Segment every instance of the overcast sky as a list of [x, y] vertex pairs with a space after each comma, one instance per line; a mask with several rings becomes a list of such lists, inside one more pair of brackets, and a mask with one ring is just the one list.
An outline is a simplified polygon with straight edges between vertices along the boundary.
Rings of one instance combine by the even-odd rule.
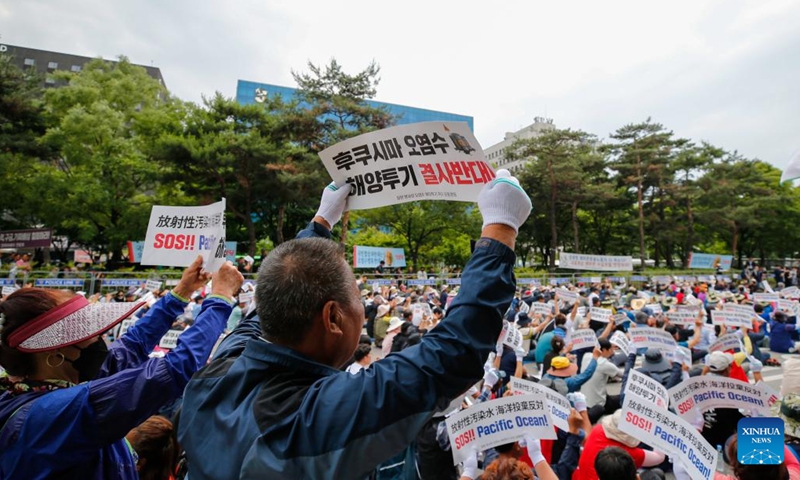
[[202, 95], [218, 91], [233, 98], [238, 78], [294, 87], [290, 71], [304, 69], [306, 61], [325, 63], [333, 56], [353, 74], [375, 59], [383, 69], [377, 100], [474, 116], [477, 137], [485, 148], [503, 139], [504, 133], [532, 123], [535, 116], [551, 116], [558, 127], [583, 129], [605, 138], [618, 127], [651, 117], [680, 135], [762, 159], [782, 168], [800, 144], [800, 0], [640, 1], [416, 1], [331, 1], [39, 0], [0, 0], [0, 43], [109, 58], [125, 54], [135, 63], [158, 65], [171, 92], [184, 99], [198, 101]]

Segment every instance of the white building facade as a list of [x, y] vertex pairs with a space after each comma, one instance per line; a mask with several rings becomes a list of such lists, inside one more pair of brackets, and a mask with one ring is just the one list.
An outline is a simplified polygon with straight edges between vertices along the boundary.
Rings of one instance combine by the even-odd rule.
[[503, 168], [508, 170], [513, 173], [520, 171], [530, 159], [507, 160], [505, 155], [507, 150], [516, 140], [534, 138], [549, 130], [556, 129], [552, 119], [543, 117], [534, 117], [534, 123], [515, 132], [507, 132], [503, 140], [500, 142], [484, 149], [486, 159], [493, 165], [495, 169]]

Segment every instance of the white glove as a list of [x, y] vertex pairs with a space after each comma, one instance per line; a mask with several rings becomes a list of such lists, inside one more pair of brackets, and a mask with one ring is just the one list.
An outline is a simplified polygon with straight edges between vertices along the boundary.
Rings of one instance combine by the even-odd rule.
[[528, 454], [534, 466], [539, 463], [546, 460], [542, 453], [540, 443], [538, 439], [529, 434], [525, 436], [525, 442]]
[[530, 214], [532, 207], [531, 200], [519, 184], [518, 180], [505, 169], [499, 169], [496, 174], [496, 178], [484, 186], [478, 197], [478, 206], [483, 218], [483, 227], [492, 224], [503, 224], [513, 228], [517, 232], [519, 227], [523, 224]]
[[491, 369], [493, 368], [494, 361], [496, 357], [496, 353], [495, 352], [491, 352], [488, 357], [486, 363], [485, 361], [484, 368], [485, 372], [487, 372]]
[[477, 447], [472, 447], [469, 454], [467, 458], [463, 463], [463, 470], [462, 477], [467, 477], [470, 479], [474, 479], [477, 477], [478, 463], [478, 452]]
[[483, 378], [484, 382], [483, 388], [491, 389], [499, 380], [500, 376], [498, 370], [492, 368], [486, 372]]
[[691, 366], [691, 357], [690, 355], [687, 359], [686, 353], [685, 351], [679, 348], [678, 348], [674, 354], [675, 362], [681, 364], [686, 364], [690, 366]]
[[750, 366], [750, 371], [754, 373], [761, 372], [763, 368], [763, 363], [754, 357], [753, 356], [749, 356]]
[[515, 348], [515, 353], [517, 362], [522, 362], [526, 354], [525, 350], [522, 346]]
[[501, 342], [496, 345], [496, 356], [502, 358], [504, 351], [504, 345], [501, 340]]
[[575, 410], [581, 413], [587, 410], [587, 402], [586, 398], [584, 394], [580, 392], [575, 392], [567, 395], [567, 399], [572, 403]]
[[335, 224], [339, 222], [344, 212], [347, 208], [347, 202], [350, 192], [349, 185], [336, 186], [333, 181], [324, 189], [321, 198], [319, 208], [316, 215], [325, 219], [332, 228]]

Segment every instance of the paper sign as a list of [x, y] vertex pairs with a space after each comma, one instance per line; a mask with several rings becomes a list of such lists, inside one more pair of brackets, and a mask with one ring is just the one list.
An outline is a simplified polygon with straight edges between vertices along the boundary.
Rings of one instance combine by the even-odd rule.
[[693, 269], [715, 269], [719, 268], [724, 271], [730, 270], [733, 257], [732, 255], [724, 255], [710, 254], [696, 253], [692, 252], [690, 256], [688, 268]]
[[2, 296], [4, 296], [4, 297], [13, 293], [17, 290], [17, 288], [12, 286], [3, 286], [2, 289]]
[[406, 267], [406, 262], [404, 249], [399, 248], [370, 247], [366, 246], [354, 245], [353, 250], [353, 268], [377, 268], [382, 260], [385, 268], [389, 268]]
[[754, 293], [753, 296], [755, 301], [758, 302], [772, 303], [777, 302], [780, 298], [777, 293]]
[[527, 433], [539, 439], [556, 439], [556, 432], [543, 398], [532, 395], [516, 395], [477, 404], [447, 418], [446, 422], [455, 464], [461, 463], [469, 456], [472, 449], [476, 448], [478, 452], [500, 445], [514, 442], [523, 439]]
[[667, 389], [660, 383], [648, 376], [632, 369], [629, 372], [625, 389], [625, 395], [633, 394], [643, 399], [655, 404], [659, 407], [667, 411], [669, 403], [669, 395]]
[[572, 408], [570, 402], [563, 396], [549, 388], [540, 385], [534, 382], [521, 379], [517, 377], [511, 377], [509, 387], [513, 393], [521, 395], [530, 394], [539, 398], [546, 397], [546, 406], [554, 425], [558, 428], [565, 432], [569, 431], [568, 419]]
[[694, 415], [691, 410], [696, 409], [701, 412], [716, 408], [729, 408], [751, 410], [756, 410], [766, 417], [771, 415], [764, 390], [758, 386], [730, 378], [711, 375], [690, 378], [670, 389], [669, 392], [672, 405], [680, 416], [691, 419]]
[[129, 328], [135, 324], [137, 320], [132, 318], [128, 318], [130, 319], [123, 320], [120, 325], [120, 328], [119, 333], [117, 338], [119, 338], [123, 336], [127, 332]]
[[613, 314], [613, 310], [603, 308], [595, 307], [591, 307], [590, 312], [591, 316], [591, 320], [604, 323], [608, 323]]
[[795, 286], [785, 288], [779, 292], [779, 295], [785, 298], [791, 298], [795, 299], [800, 298], [800, 288]]
[[797, 301], [793, 300], [786, 300], [782, 299], [778, 301], [778, 310], [782, 311], [786, 313], [790, 316], [798, 316], [798, 310], [799, 305]]
[[652, 311], [654, 315], [662, 314], [664, 313], [662, 307], [659, 303], [650, 303], [646, 305], [651, 311]]
[[755, 384], [757, 387], [761, 388], [764, 393], [764, 397], [766, 400], [766, 405], [770, 408], [776, 403], [782, 399], [782, 398], [778, 391], [775, 390], [766, 383], [762, 381]]
[[614, 345], [618, 347], [620, 351], [622, 351], [626, 357], [630, 354], [630, 342], [628, 338], [625, 333], [620, 331], [616, 331], [611, 337], [609, 341]]
[[719, 351], [738, 350], [743, 351], [743, 350], [740, 338], [734, 333], [729, 333], [722, 336], [709, 347], [709, 352]]
[[726, 311], [735, 312], [739, 313], [743, 315], [748, 315], [751, 317], [755, 315], [754, 309], [752, 305], [744, 305], [729, 303], [723, 304], [723, 310]]
[[534, 315], [538, 314], [544, 317], [551, 314], [553, 310], [553, 306], [549, 304], [545, 303], [538, 302], [534, 302], [531, 306], [533, 316]]
[[559, 259], [559, 268], [582, 270], [607, 271], [633, 271], [632, 256], [615, 256], [587, 255], [561, 252]]
[[724, 325], [728, 327], [748, 328], [752, 328], [753, 313], [746, 314], [736, 311], [731, 311], [726, 309], [724, 310], [711, 310], [712, 320], [713, 325]]
[[529, 313], [530, 309], [530, 307], [526, 302], [522, 301], [520, 301], [519, 305], [519, 309], [520, 313]]
[[616, 325], [620, 325], [626, 322], [630, 322], [630, 317], [624, 313], [617, 313], [612, 317]]
[[766, 293], [774, 293], [774, 291], [768, 281], [765, 280], [761, 282], [762, 287]]
[[574, 304], [578, 299], [578, 293], [560, 288], [556, 290], [556, 298], [561, 300], [568, 304]]
[[666, 453], [674, 460], [679, 461], [689, 473], [690, 478], [710, 480], [715, 476], [717, 457], [717, 452], [689, 422], [667, 411], [660, 409], [654, 404], [631, 395], [625, 397], [619, 425], [619, 429], [659, 451]]
[[631, 342], [636, 349], [643, 348], [657, 348], [666, 351], [674, 352], [677, 348], [677, 344], [671, 334], [663, 330], [651, 327], [638, 327], [630, 329]]
[[596, 333], [590, 329], [580, 329], [568, 334], [567, 343], [572, 343], [572, 350], [574, 351], [586, 348], [594, 348], [598, 346]]
[[475, 202], [484, 185], [494, 179], [495, 175], [490, 165], [486, 161], [481, 147], [466, 123], [437, 121], [403, 125], [359, 135], [336, 144], [322, 151], [319, 155], [327, 171], [335, 182], [348, 182], [351, 190], [348, 207], [351, 211], [379, 207], [419, 200], [443, 200]]
[[159, 348], [171, 350], [177, 346], [178, 337], [184, 332], [179, 330], [169, 330], [161, 339], [159, 343]]
[[163, 282], [156, 280], [147, 280], [145, 285], [145, 289], [152, 292], [153, 291], [158, 291], [161, 289]]
[[576, 310], [576, 316], [579, 317], [585, 317], [587, 313], [587, 308], [582, 306]]
[[516, 350], [516, 349], [521, 348], [523, 341], [522, 335], [517, 328], [508, 322], [504, 320], [504, 325], [499, 338], [502, 344]]
[[243, 292], [238, 295], [238, 299], [239, 303], [243, 303], [248, 304], [254, 299], [254, 292]]
[[199, 254], [203, 256], [205, 270], [214, 273], [226, 261], [225, 228], [225, 199], [211, 205], [196, 207], [152, 206], [141, 263], [142, 265], [189, 266]]
[[84, 250], [75, 250], [74, 255], [74, 259], [75, 263], [94, 263], [91, 255], [88, 251]]

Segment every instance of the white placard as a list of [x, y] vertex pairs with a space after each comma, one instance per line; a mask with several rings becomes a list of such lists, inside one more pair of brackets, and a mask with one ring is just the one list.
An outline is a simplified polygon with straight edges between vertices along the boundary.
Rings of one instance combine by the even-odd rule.
[[3, 286], [2, 289], [2, 296], [4, 297], [13, 293], [17, 290], [17, 288], [12, 286]]
[[795, 299], [800, 298], [800, 289], [796, 286], [792, 286], [783, 289], [779, 293], [780, 297], [789, 298]]
[[633, 394], [656, 405], [661, 408], [667, 411], [669, 404], [669, 397], [667, 389], [660, 383], [648, 376], [643, 374], [636, 370], [630, 369], [625, 388], [625, 395]]
[[159, 347], [163, 349], [167, 349], [172, 350], [177, 346], [178, 337], [184, 332], [180, 330], [169, 330], [161, 339], [159, 343]]
[[519, 309], [520, 313], [529, 313], [530, 309], [530, 306], [524, 301], [520, 300], [519, 305]]
[[772, 406], [779, 401], [782, 400], [780, 393], [771, 387], [763, 381], [756, 383], [755, 385], [762, 389], [767, 406], [771, 409]]
[[455, 464], [461, 463], [469, 456], [472, 449], [476, 448], [479, 452], [495, 446], [514, 442], [523, 439], [527, 433], [539, 439], [556, 439], [556, 432], [543, 398], [532, 395], [515, 395], [478, 404], [466, 409], [447, 418], [446, 423]]
[[545, 317], [553, 313], [553, 306], [549, 304], [545, 303], [538, 302], [534, 302], [531, 306], [533, 316], [534, 315], [539, 314]]
[[122, 337], [128, 330], [131, 326], [135, 325], [135, 324], [137, 320], [133, 318], [128, 318], [130, 319], [123, 320], [120, 325], [120, 328], [117, 339], [118, 338]]
[[561, 300], [568, 304], [572, 304], [578, 301], [578, 293], [567, 290], [559, 287], [556, 291], [556, 298]]
[[781, 297], [776, 293], [754, 293], [753, 296], [754, 301], [759, 302], [776, 303]]
[[559, 258], [559, 268], [596, 271], [633, 271], [632, 256], [615, 256], [589, 255], [577, 254], [562, 252]]
[[255, 294], [254, 292], [243, 292], [238, 294], [238, 302], [241, 303], [249, 304], [253, 301]]
[[766, 293], [774, 293], [774, 291], [768, 281], [765, 280], [761, 282], [763, 288]]
[[623, 331], [616, 331], [611, 337], [609, 341], [614, 345], [618, 347], [624, 354], [627, 358], [630, 352], [630, 341]]
[[402, 125], [360, 135], [343, 141], [323, 150], [319, 155], [326, 169], [336, 183], [348, 181], [351, 191], [347, 207], [351, 210], [367, 209], [420, 200], [442, 200], [475, 202], [484, 184], [494, 179], [495, 175], [491, 167], [486, 161], [482, 149], [466, 122], [437, 121]]
[[712, 320], [713, 325], [724, 325], [728, 327], [748, 328], [752, 328], [753, 313], [745, 314], [736, 311], [733, 311], [727, 310], [711, 310]]
[[674, 352], [677, 348], [677, 343], [671, 334], [663, 330], [651, 327], [645, 327], [637, 326], [629, 331], [632, 347], [636, 349], [643, 348], [657, 348], [664, 351]]
[[587, 307], [581, 306], [576, 310], [576, 316], [579, 317], [586, 317], [587, 311]]
[[590, 312], [591, 316], [591, 320], [604, 323], [608, 323], [613, 314], [613, 310], [597, 307], [591, 307]]
[[782, 311], [786, 313], [790, 316], [797, 316], [800, 310], [800, 306], [796, 300], [788, 300], [782, 299], [778, 301], [778, 310]]
[[152, 208], [143, 250], [141, 264], [146, 265], [179, 266], [184, 267], [189, 265], [201, 254], [204, 260], [204, 269], [213, 273], [226, 261], [225, 232], [225, 214], [226, 204], [224, 200], [207, 206], [190, 207], [156, 206]]
[[695, 408], [701, 412], [716, 408], [729, 408], [751, 410], [756, 410], [766, 417], [771, 415], [767, 402], [766, 394], [761, 387], [734, 379], [710, 375], [689, 378], [669, 390], [672, 405], [680, 416], [691, 419], [695, 415], [690, 411]]
[[661, 304], [657, 303], [651, 303], [646, 305], [647, 308], [651, 309], [654, 315], [662, 314], [664, 313]]
[[505, 320], [504, 323], [503, 328], [499, 337], [499, 342], [515, 350], [521, 348], [523, 341], [523, 337], [520, 331], [515, 326]]
[[626, 433], [658, 450], [668, 454], [672, 459], [680, 462], [689, 473], [690, 478], [697, 480], [701, 479], [710, 480], [715, 476], [717, 457], [717, 452], [690, 423], [670, 412], [660, 409], [654, 404], [633, 396], [625, 396], [619, 427], [622, 432]]
[[735, 312], [739, 313], [743, 315], [748, 315], [751, 317], [755, 315], [755, 311], [754, 310], [753, 305], [736, 304], [732, 303], [727, 303], [723, 305], [723, 310], [726, 311]]
[[162, 288], [163, 282], [156, 280], [147, 280], [145, 285], [145, 289], [152, 292], [153, 291], [158, 291]]
[[596, 333], [590, 329], [579, 329], [568, 334], [567, 343], [571, 343], [573, 351], [585, 348], [594, 348], [598, 346]]
[[736, 350], [744, 351], [740, 338], [734, 333], [727, 333], [715, 341], [709, 348], [709, 352], [719, 351]]
[[563, 396], [549, 388], [542, 386], [537, 383], [521, 379], [517, 377], [511, 377], [509, 387], [514, 394], [531, 394], [539, 398], [545, 397], [548, 411], [555, 426], [565, 432], [569, 431], [568, 419], [572, 408], [570, 402]]

